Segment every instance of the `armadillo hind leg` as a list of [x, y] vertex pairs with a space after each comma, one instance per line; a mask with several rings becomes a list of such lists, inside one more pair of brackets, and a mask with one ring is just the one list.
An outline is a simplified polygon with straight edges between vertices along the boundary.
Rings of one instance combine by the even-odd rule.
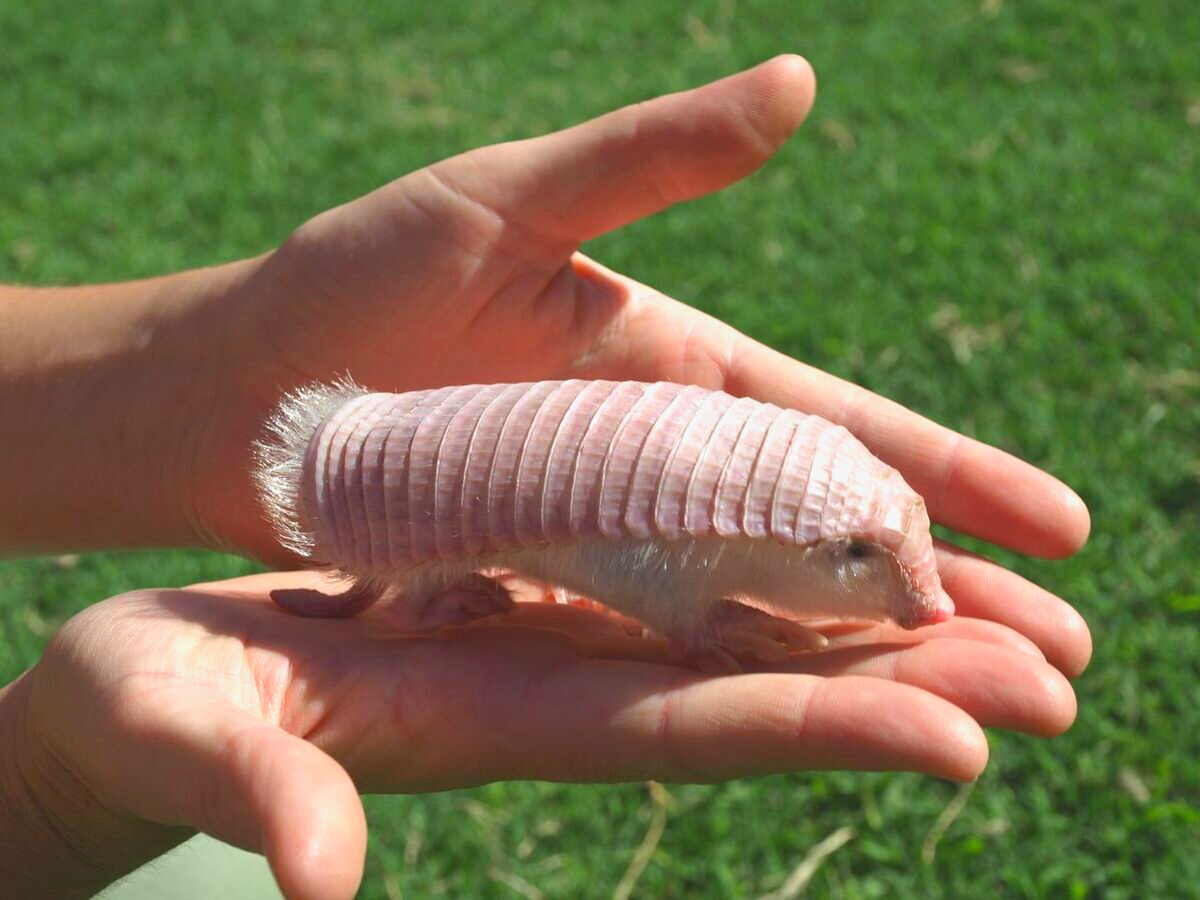
[[271, 592], [271, 598], [280, 607], [295, 615], [316, 618], [350, 618], [366, 610], [380, 598], [384, 591], [384, 586], [371, 579], [359, 579], [345, 591], [335, 594], [328, 594], [312, 589], [278, 589]]
[[389, 625], [404, 633], [419, 634], [431, 632], [445, 626], [465, 624], [480, 618], [512, 610], [515, 605], [509, 590], [497, 580], [479, 573], [471, 573], [449, 586], [424, 593], [404, 594], [396, 598], [383, 615]]

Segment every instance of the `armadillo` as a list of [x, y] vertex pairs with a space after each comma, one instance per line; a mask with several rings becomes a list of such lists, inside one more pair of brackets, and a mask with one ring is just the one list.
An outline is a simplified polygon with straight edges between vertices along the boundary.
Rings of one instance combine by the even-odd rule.
[[512, 601], [492, 572], [513, 573], [587, 597], [660, 633], [686, 656], [717, 649], [770, 657], [766, 644], [811, 648], [824, 642], [798, 621], [820, 617], [890, 620], [910, 629], [948, 619], [955, 607], [939, 581], [926, 506], [896, 470], [877, 459], [846, 429], [816, 416], [704, 388], [671, 383], [569, 380], [451, 387], [403, 393], [373, 393], [349, 384], [306, 387], [283, 400], [257, 449], [256, 483], [280, 541], [311, 564], [354, 579], [347, 592], [331, 595], [312, 590], [276, 590], [274, 600], [295, 614], [332, 617], [357, 614], [386, 594], [431, 626], [507, 609]]

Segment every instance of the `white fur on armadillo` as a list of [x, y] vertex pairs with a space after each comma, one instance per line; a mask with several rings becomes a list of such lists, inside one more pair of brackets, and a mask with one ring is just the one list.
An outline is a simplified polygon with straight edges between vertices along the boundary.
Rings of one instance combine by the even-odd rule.
[[950, 605], [938, 581], [925, 504], [896, 471], [874, 457], [848, 430], [817, 417], [717, 391], [678, 384], [572, 380], [505, 385], [476, 385], [394, 394], [316, 388], [285, 403], [274, 423], [276, 441], [265, 449], [259, 480], [284, 543], [300, 554], [360, 577], [385, 576], [438, 563], [491, 555], [512, 560], [547, 547], [605, 542], [622, 551], [641, 542], [697, 547], [768, 542], [785, 548], [810, 548], [832, 542], [863, 542], [883, 548], [897, 563], [913, 607], [889, 615], [908, 625], [935, 620]]

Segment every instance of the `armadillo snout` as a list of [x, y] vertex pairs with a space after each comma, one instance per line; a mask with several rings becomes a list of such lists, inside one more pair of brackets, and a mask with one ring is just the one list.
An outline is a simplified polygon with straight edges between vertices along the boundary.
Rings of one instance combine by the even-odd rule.
[[897, 623], [902, 627], [910, 630], [940, 623], [951, 619], [955, 612], [954, 603], [947, 593], [939, 586], [933, 595], [912, 592], [907, 610], [896, 616]]

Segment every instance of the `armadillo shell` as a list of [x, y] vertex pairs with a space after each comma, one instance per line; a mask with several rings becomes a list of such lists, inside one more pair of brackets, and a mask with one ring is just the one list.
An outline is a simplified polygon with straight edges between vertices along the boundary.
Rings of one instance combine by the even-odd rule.
[[397, 394], [370, 393], [352, 398], [328, 415], [307, 441], [300, 474], [298, 526], [309, 535], [313, 556], [370, 569], [405, 568], [434, 558], [496, 551], [537, 544], [600, 538], [746, 537], [802, 545], [863, 531], [876, 511], [871, 486], [892, 472], [845, 429], [820, 418], [720, 392], [676, 384], [573, 380], [504, 385], [476, 385]]

